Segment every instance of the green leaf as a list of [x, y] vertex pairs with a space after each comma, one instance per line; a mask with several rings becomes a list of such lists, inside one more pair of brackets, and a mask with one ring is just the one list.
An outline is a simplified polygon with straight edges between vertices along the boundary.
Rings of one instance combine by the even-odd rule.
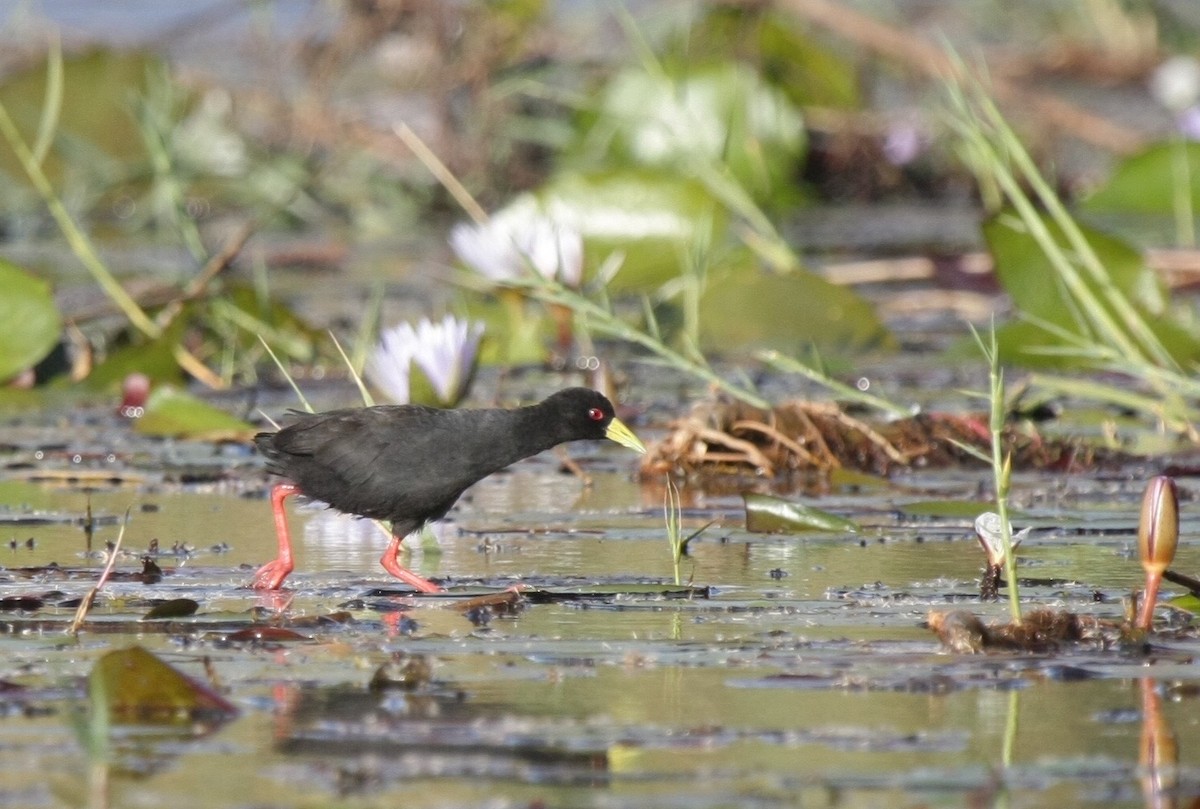
[[[130, 98], [145, 92], [149, 72], [160, 63], [155, 56], [134, 51], [91, 49], [63, 59], [61, 106], [55, 140], [57, 148], [50, 149], [45, 161], [46, 172], [54, 182], [60, 178], [68, 164], [75, 168], [85, 167], [93, 171], [103, 171], [109, 159], [128, 160], [144, 157], [144, 143], [130, 110]], [[38, 62], [35, 67], [7, 78], [0, 87], [0, 101], [13, 117], [28, 143], [33, 143], [41, 124], [47, 85], [51, 80], [44, 62]], [[9, 149], [0, 149], [0, 172], [23, 183], [25, 176]]]
[[253, 426], [191, 395], [170, 386], [161, 386], [153, 390], [146, 404], [145, 414], [135, 421], [135, 432], [147, 435], [178, 437], [199, 440], [242, 440], [256, 432]]
[[554, 339], [553, 321], [543, 306], [527, 300], [521, 292], [501, 287], [493, 293], [470, 293], [464, 296], [463, 312], [467, 319], [485, 324], [485, 331], [480, 345], [478, 359], [480, 365], [494, 365], [515, 366], [536, 364], [546, 361], [548, 347]]
[[[190, 679], [143, 648], [137, 646], [110, 652], [99, 659], [89, 676], [90, 693], [98, 695], [107, 714], [115, 720], [128, 723], [189, 721], [201, 717], [231, 717], [237, 714], [236, 707], [207, 687]], [[99, 710], [102, 706], [93, 704], [93, 710]]]
[[[1096, 341], [1061, 277], [1034, 237], [1029, 234], [1016, 216], [1003, 212], [985, 223], [982, 230], [994, 259], [997, 278], [1020, 311], [1033, 322], [1012, 323], [997, 332], [998, 342], [1003, 359], [1033, 365], [1080, 366], [1079, 345], [1038, 325], [1037, 321], [1047, 322], [1087, 343]], [[1081, 231], [1105, 268], [1114, 290], [1127, 299], [1142, 315], [1165, 348], [1181, 365], [1200, 358], [1200, 336], [1184, 320], [1181, 311], [1172, 310], [1166, 290], [1158, 278], [1145, 264], [1140, 252], [1124, 241], [1080, 223]], [[1081, 271], [1084, 285], [1116, 321], [1121, 320], [1111, 305], [1105, 303], [1100, 285]], [[1044, 224], [1069, 260], [1072, 253], [1061, 231], [1051, 219], [1044, 217]]]
[[49, 284], [10, 262], [0, 259], [0, 335], [0, 382], [6, 381], [22, 371], [32, 367], [47, 355], [59, 340], [62, 324]]
[[125, 378], [132, 373], [143, 373], [156, 385], [183, 382], [184, 376], [174, 355], [175, 348], [179, 345], [187, 324], [182, 317], [176, 319], [165, 333], [153, 340], [145, 340], [138, 338], [113, 350], [102, 363], [96, 366], [88, 377], [85, 384], [91, 390], [112, 393], [119, 391]]
[[185, 617], [195, 614], [200, 605], [195, 600], [187, 598], [175, 598], [156, 604], [143, 616], [141, 620], [155, 620]]
[[733, 61], [756, 65], [772, 86], [779, 88], [798, 106], [853, 108], [861, 105], [857, 64], [824, 44], [785, 10], [772, 4], [736, 5], [715, 4], [707, 7], [700, 20], [689, 21], [679, 41], [670, 43], [663, 61], [668, 72], [678, 72], [700, 64], [709, 65]]
[[1181, 154], [1186, 156], [1190, 170], [1190, 193], [1193, 211], [1200, 213], [1200, 143], [1190, 142], [1183, 144], [1168, 142], [1153, 145], [1137, 154], [1127, 158], [1118, 165], [1107, 183], [1099, 188], [1083, 202], [1083, 209], [1090, 212], [1158, 214], [1168, 216], [1173, 214], [1176, 183], [1183, 181], [1176, 162]]
[[569, 171], [557, 175], [537, 194], [543, 209], [556, 220], [578, 228], [585, 241], [586, 268], [594, 271], [616, 250], [624, 256], [620, 271], [605, 288], [614, 293], [631, 290], [652, 291], [679, 274], [681, 258], [695, 241], [725, 228], [726, 216], [702, 183], [674, 173], [645, 169], [584, 173]]
[[747, 530], [756, 533], [792, 533], [806, 531], [816, 531], [858, 533], [860, 527], [854, 521], [802, 504], [767, 495], [755, 494], [744, 494]]
[[747, 66], [731, 61], [691, 70], [680, 78], [633, 67], [617, 74], [604, 89], [596, 122], [584, 143], [606, 142], [605, 159], [622, 158], [635, 165], [686, 170], [697, 164], [712, 165], [723, 164], [757, 201], [771, 200], [781, 191], [794, 189], [794, 173], [805, 146], [802, 116], [790, 100]]
[[1200, 613], [1200, 598], [1191, 593], [1172, 598], [1167, 603], [1176, 608], [1187, 611], [1194, 614]]
[[732, 348], [774, 349], [789, 355], [804, 355], [814, 346], [823, 353], [848, 354], [874, 348], [894, 348], [893, 339], [870, 305], [851, 290], [835, 285], [807, 271], [798, 269], [782, 275], [765, 273], [748, 260], [728, 273], [721, 273], [707, 282], [699, 304], [700, 343], [703, 351], [727, 352]]
[[947, 500], [933, 500], [917, 501], [900, 505], [896, 510], [902, 515], [908, 517], [955, 519], [964, 519], [973, 521], [982, 513], [993, 507], [989, 504], [970, 500]]

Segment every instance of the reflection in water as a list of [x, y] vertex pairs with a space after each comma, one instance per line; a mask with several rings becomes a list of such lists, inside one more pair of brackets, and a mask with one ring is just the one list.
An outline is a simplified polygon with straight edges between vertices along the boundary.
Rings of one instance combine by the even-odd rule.
[[1142, 721], [1139, 749], [1139, 762], [1144, 803], [1147, 809], [1175, 809], [1178, 805], [1197, 806], [1200, 801], [1200, 796], [1185, 804], [1186, 799], [1176, 793], [1178, 784], [1179, 750], [1175, 731], [1163, 714], [1158, 684], [1154, 678], [1140, 678], [1138, 682], [1141, 697]]
[[608, 765], [606, 747], [598, 744], [594, 749], [554, 727], [565, 722], [517, 715], [498, 706], [473, 703], [468, 692], [450, 683], [432, 681], [414, 684], [365, 687], [349, 685], [291, 690], [276, 704], [275, 749], [287, 756], [316, 757], [337, 763], [328, 769], [332, 790], [343, 796], [379, 788], [383, 784], [421, 777], [456, 778], [484, 777], [509, 779], [538, 784], [604, 784]]
[[[390, 537], [386, 527], [374, 521], [340, 513], [317, 504], [305, 505], [299, 514], [304, 523], [302, 542], [310, 571], [328, 568], [347, 568], [360, 575], [374, 576], [383, 575], [378, 560]], [[416, 555], [440, 548], [443, 539], [452, 535], [457, 531], [451, 523], [441, 521], [430, 525], [425, 535], [413, 535], [405, 540], [404, 552]], [[434, 544], [431, 549], [429, 536]]]

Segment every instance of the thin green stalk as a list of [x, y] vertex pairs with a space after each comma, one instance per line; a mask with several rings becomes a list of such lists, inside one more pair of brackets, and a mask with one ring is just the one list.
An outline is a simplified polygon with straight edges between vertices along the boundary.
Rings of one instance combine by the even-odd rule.
[[1012, 462], [1011, 452], [1005, 454], [1002, 441], [1005, 416], [1005, 389], [1003, 371], [1000, 365], [994, 322], [990, 331], [990, 341], [985, 343], [983, 337], [971, 326], [971, 331], [989, 364], [989, 382], [991, 451], [990, 456], [994, 481], [997, 514], [999, 518], [1010, 611], [1014, 623], [1021, 623], [1021, 612], [1011, 529], [1008, 507]]
[[359, 371], [344, 350], [334, 332], [331, 329], [328, 333], [342, 360], [359, 390], [364, 406], [369, 407], [374, 406], [375, 403], [360, 374]]
[[137, 329], [150, 338], [158, 338], [161, 334], [161, 330], [124, 289], [99, 257], [87, 235], [77, 225], [58, 197], [35, 156], [22, 136], [4, 105], [0, 102], [0, 133], [10, 146], [30, 181], [38, 192], [58, 225], [72, 251], [114, 303]]
[[293, 390], [306, 412], [311, 413], [315, 412], [313, 408], [291, 375], [275, 353], [267, 341], [260, 336], [259, 340]]
[[358, 330], [348, 363], [350, 367], [356, 374], [364, 368], [376, 337], [381, 331], [381, 320], [382, 304], [386, 293], [382, 282], [374, 285]]
[[667, 536], [671, 551], [674, 581], [675, 586], [681, 586], [682, 582], [681, 573], [681, 563], [685, 542], [682, 536], [681, 519], [681, 504], [679, 492], [670, 475], [666, 475], [666, 491], [664, 501], [664, 511]]
[[[724, 379], [703, 362], [689, 358], [667, 346], [653, 336], [623, 321], [609, 308], [556, 281], [544, 278], [534, 271], [524, 277], [506, 280], [505, 285], [520, 290], [540, 301], [565, 307], [586, 320], [589, 327], [596, 331], [621, 340], [642, 346], [670, 365], [693, 375], [753, 406], [768, 409], [769, 403], [752, 390]], [[486, 289], [492, 289], [491, 282], [466, 275], [460, 282], [467, 286], [478, 287], [486, 282]]]
[[877, 409], [897, 418], [912, 416], [913, 408], [906, 408], [833, 379], [821, 371], [773, 350], [757, 352], [756, 356], [759, 360], [783, 372], [798, 374], [828, 389], [840, 398]]
[[171, 89], [165, 77], [159, 77], [156, 96], [142, 99], [139, 105], [137, 118], [141, 135], [149, 157], [156, 189], [162, 197], [173, 223], [186, 247], [195, 261], [204, 262], [207, 256], [196, 222], [188, 213], [184, 187], [177, 171], [169, 141], [170, 135], [165, 119], [169, 117]]
[[[1116, 285], [1075, 221], [990, 98], [971, 79], [950, 80], [951, 123], [972, 153], [978, 155], [977, 170], [997, 184], [1054, 267], [1058, 278], [1074, 300], [1083, 325], [1095, 330], [1104, 340], [1119, 350], [1129, 364], [1153, 363], [1168, 368], [1177, 366], [1142, 315]], [[1038, 204], [1061, 230], [1066, 246], [1059, 244], [1040, 215]], [[968, 76], [967, 71], [956, 61], [958, 77]], [[1024, 192], [1024, 184], [1033, 190], [1037, 204]], [[1084, 281], [1085, 273], [1095, 290]]]
[[55, 31], [50, 40], [47, 61], [47, 82], [37, 134], [31, 152], [34, 160], [40, 167], [53, 144], [61, 113], [64, 84], [64, 74], [60, 36]]

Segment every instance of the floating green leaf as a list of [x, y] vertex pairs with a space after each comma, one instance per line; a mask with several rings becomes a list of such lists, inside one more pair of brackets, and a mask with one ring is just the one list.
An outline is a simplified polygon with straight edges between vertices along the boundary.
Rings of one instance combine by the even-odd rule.
[[748, 262], [732, 271], [719, 274], [705, 285], [699, 304], [700, 343], [703, 350], [716, 352], [725, 351], [734, 346], [739, 348], [774, 349], [789, 355], [805, 355], [814, 346], [823, 353], [846, 354], [867, 349], [894, 347], [894, 341], [869, 304], [851, 290], [837, 286], [809, 272], [798, 269], [782, 275], [765, 273], [753, 263]]
[[990, 504], [972, 500], [966, 500], [944, 499], [915, 501], [898, 506], [897, 511], [902, 515], [908, 517], [975, 520], [980, 514], [994, 507]]
[[1200, 598], [1194, 594], [1190, 593], [1172, 598], [1167, 602], [1174, 607], [1195, 614], [1200, 613]]
[[191, 395], [170, 386], [162, 386], [153, 390], [146, 404], [145, 414], [135, 422], [135, 431], [148, 435], [179, 437], [197, 440], [243, 440], [253, 434], [255, 430], [253, 426]]
[[57, 342], [61, 332], [61, 321], [49, 284], [11, 263], [0, 258], [0, 323], [4, 327], [0, 331], [0, 382], [6, 381], [18, 373], [33, 366], [47, 355]]
[[675, 173], [650, 168], [585, 173], [568, 171], [557, 175], [537, 194], [542, 208], [554, 220], [579, 230], [585, 241], [586, 267], [593, 272], [616, 250], [624, 256], [620, 270], [606, 288], [613, 292], [632, 290], [652, 291], [679, 274], [681, 258], [694, 242], [724, 227], [726, 216], [703, 184]]
[[[88, 677], [92, 694], [102, 694], [107, 714], [115, 721], [129, 723], [190, 721], [200, 718], [227, 718], [236, 715], [237, 708], [211, 689], [187, 677], [143, 648], [136, 646], [110, 652], [99, 659]], [[100, 710], [102, 706], [94, 705], [92, 710]]]
[[195, 614], [199, 608], [199, 604], [195, 600], [187, 598], [177, 598], [165, 601], [155, 605], [143, 616], [142, 620], [155, 620], [185, 617]]
[[[62, 59], [62, 104], [57, 129], [58, 150], [51, 149], [46, 158], [46, 172], [53, 182], [60, 178], [67, 159], [58, 157], [61, 151], [71, 150], [74, 168], [108, 168], [107, 159], [134, 159], [144, 155], [144, 146], [130, 109], [130, 97], [144, 92], [151, 68], [158, 63], [155, 57], [134, 51], [93, 49]], [[36, 67], [9, 77], [0, 87], [0, 102], [11, 113], [27, 142], [32, 144], [42, 117], [49, 73], [41, 62]], [[0, 149], [0, 171], [12, 178], [26, 177], [9, 149]]]
[[815, 531], [857, 533], [860, 527], [853, 521], [822, 510], [772, 496], [752, 493], [743, 495], [745, 505], [747, 530], [756, 533], [790, 533], [806, 531]]

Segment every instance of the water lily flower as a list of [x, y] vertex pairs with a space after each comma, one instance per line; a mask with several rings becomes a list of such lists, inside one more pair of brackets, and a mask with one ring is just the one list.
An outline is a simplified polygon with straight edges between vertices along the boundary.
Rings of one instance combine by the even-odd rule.
[[475, 367], [484, 325], [446, 315], [441, 321], [435, 323], [423, 317], [415, 327], [407, 322], [382, 332], [378, 344], [368, 357], [364, 371], [369, 380], [397, 404], [406, 404], [414, 399], [413, 369], [414, 364], [429, 384], [436, 402], [444, 406], [454, 406], [464, 395]]
[[1166, 476], [1157, 476], [1150, 481], [1143, 498], [1138, 531], [1139, 556], [1146, 575], [1144, 592], [1137, 623], [1138, 628], [1148, 631], [1151, 627], [1153, 613], [1164, 572], [1174, 559], [1178, 541], [1179, 524], [1177, 487], [1173, 479]]
[[527, 275], [529, 266], [547, 280], [556, 279], [569, 286], [578, 286], [582, 278], [583, 258], [583, 239], [579, 230], [566, 222], [547, 215], [530, 195], [518, 199], [482, 224], [460, 223], [452, 229], [449, 239], [451, 247], [462, 262], [480, 274], [500, 284]]
[[[1002, 535], [1002, 529], [999, 515], [992, 512], [985, 512], [975, 520], [974, 527], [977, 538], [987, 557], [989, 564], [1003, 566], [1006, 557]], [[1012, 534], [1010, 525], [1011, 550], [1015, 551], [1023, 539], [1027, 537], [1033, 528], [1027, 527], [1016, 534]]]
[[[978, 516], [974, 524], [975, 534], [987, 558], [985, 570], [981, 583], [981, 598], [987, 600], [997, 599], [1001, 574], [1006, 558], [1001, 525], [1001, 519], [997, 513], [986, 512]], [[1032, 529], [1028, 527], [1013, 536], [1010, 523], [1009, 529], [1011, 542], [1010, 547], [1013, 552]]]

